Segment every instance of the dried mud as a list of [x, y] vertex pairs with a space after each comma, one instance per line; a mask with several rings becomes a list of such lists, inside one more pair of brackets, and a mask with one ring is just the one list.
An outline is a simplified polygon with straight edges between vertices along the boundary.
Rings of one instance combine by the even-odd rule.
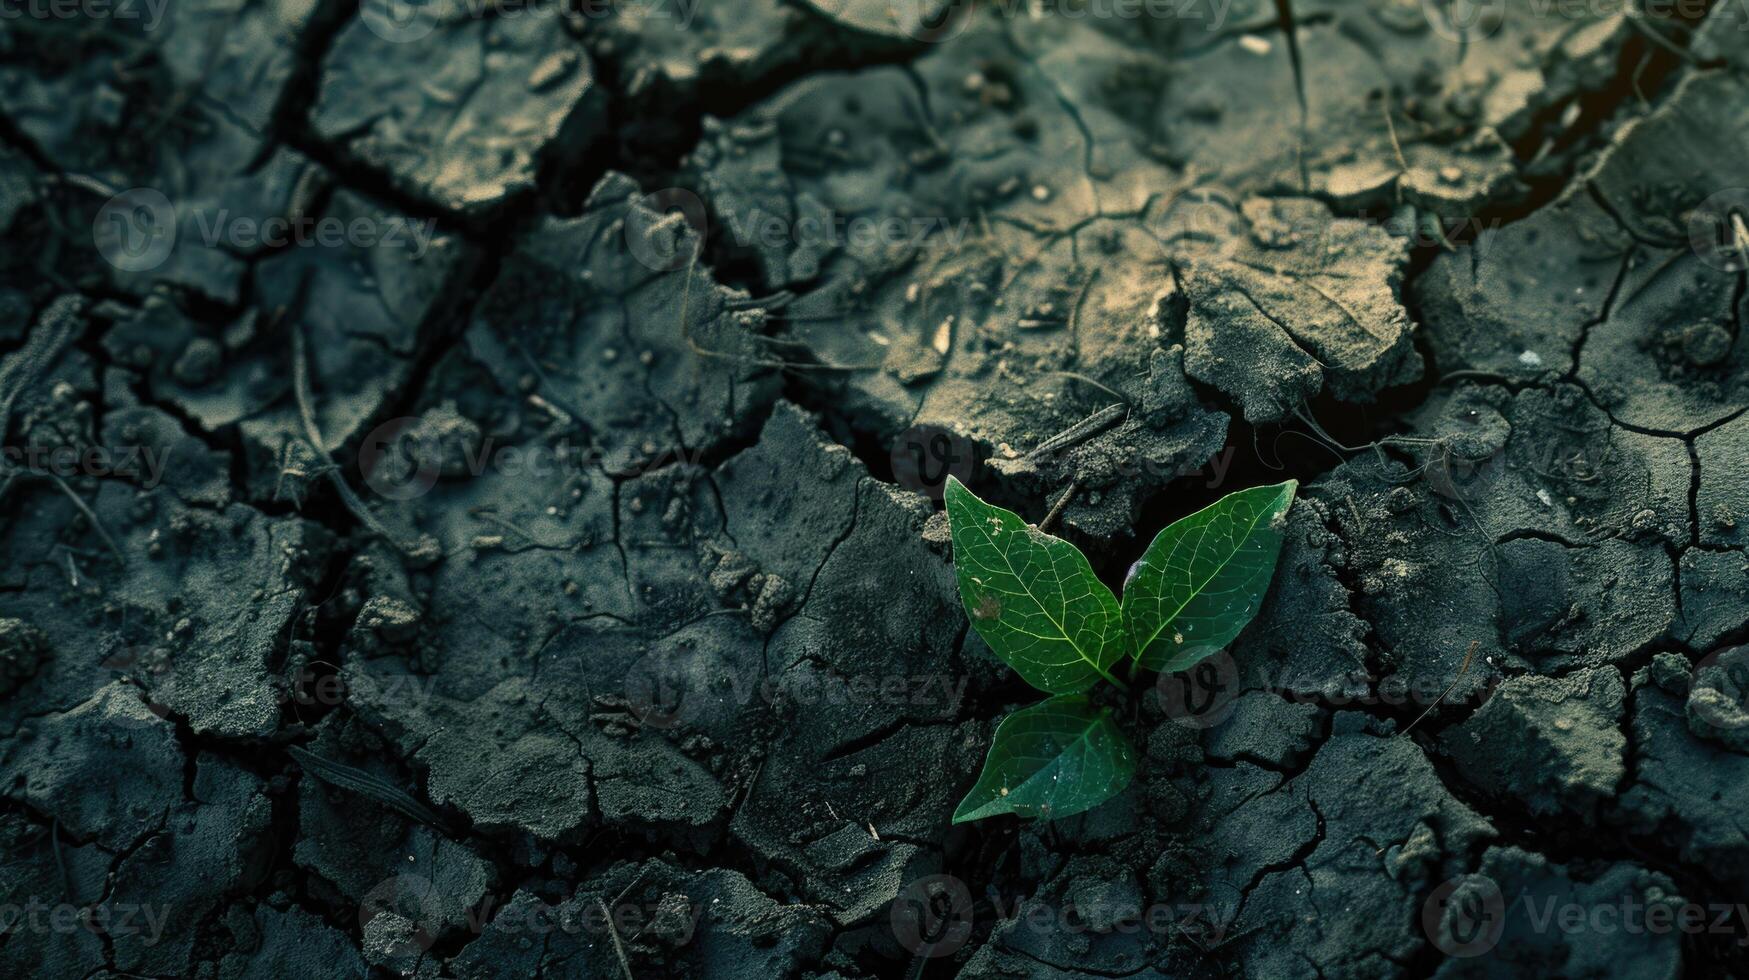
[[[920, 23], [886, 1], [485, 5], [443, 0], [394, 19], [378, 0], [168, 0], [155, 16], [0, 21], [0, 936], [0, 974], [21, 977], [1376, 977], [1749, 975], [1749, 552], [1749, 301], [1743, 248], [1695, 238], [1695, 220], [1749, 213], [1749, 6], [1501, 5], [1459, 39], [1436, 3], [1233, 0], [1140, 20], [988, 9]], [[1076, 541], [1114, 585], [1160, 526], [1227, 491], [1292, 477], [1303, 482], [1277, 575], [1257, 621], [1201, 670], [1141, 687], [1121, 708], [1145, 756], [1133, 786], [1094, 812], [1054, 823], [948, 825], [1005, 709], [1031, 696], [965, 626], [937, 489], [946, 471]], [[157, 236], [117, 252], [114, 227]], [[334, 234], [259, 235], [273, 221]]]

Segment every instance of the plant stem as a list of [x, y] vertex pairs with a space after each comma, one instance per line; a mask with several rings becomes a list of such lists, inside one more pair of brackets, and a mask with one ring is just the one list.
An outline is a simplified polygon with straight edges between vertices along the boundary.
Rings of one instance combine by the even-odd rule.
[[1068, 490], [1063, 494], [1038, 526], [1040, 531], [1047, 531], [1061, 514], [1073, 496], [1078, 490], [1080, 486], [1079, 478], [1072, 480]]
[[1121, 680], [1107, 670], [1099, 669], [1099, 674], [1114, 685], [1121, 691], [1127, 695], [1130, 691], [1130, 687], [1125, 681]]

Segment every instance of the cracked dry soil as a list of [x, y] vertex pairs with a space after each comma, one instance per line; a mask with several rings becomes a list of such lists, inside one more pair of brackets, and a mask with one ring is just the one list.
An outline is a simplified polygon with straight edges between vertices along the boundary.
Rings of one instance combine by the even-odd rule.
[[[11, 977], [1600, 977], [1749, 976], [1749, 254], [1749, 3], [1494, 3], [1460, 27], [1443, 0], [1233, 0], [1229, 3], [984, 5], [921, 24], [887, 0], [386, 5], [382, 0], [166, 0], [140, 4], [6, 5], [0, 39], [0, 975]], [[1228, 491], [1294, 476], [1304, 485], [1264, 610], [1227, 652], [1132, 696], [1123, 715], [1145, 758], [1133, 786], [1093, 812], [1052, 823], [948, 823], [1006, 709], [1032, 697], [965, 626], [937, 493], [947, 470], [1077, 542], [1113, 585], [1159, 527]]]

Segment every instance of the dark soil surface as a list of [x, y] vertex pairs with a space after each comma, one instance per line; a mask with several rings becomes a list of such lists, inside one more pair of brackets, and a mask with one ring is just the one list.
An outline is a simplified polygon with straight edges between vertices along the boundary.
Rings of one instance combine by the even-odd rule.
[[[0, 50], [0, 977], [69, 977], [1598, 977], [1749, 976], [1749, 104], [1749, 2], [1186, 0], [932, 5], [928, 0], [428, 0], [6, 2]], [[1081, 817], [949, 825], [1005, 712], [1035, 697], [969, 630], [956, 593], [940, 489], [948, 473], [1082, 546], [1113, 587], [1159, 528], [1230, 491], [1296, 477], [1303, 484], [1268, 600], [1240, 640], [1190, 673], [1138, 684], [1119, 712], [1143, 756], [1130, 789]]]

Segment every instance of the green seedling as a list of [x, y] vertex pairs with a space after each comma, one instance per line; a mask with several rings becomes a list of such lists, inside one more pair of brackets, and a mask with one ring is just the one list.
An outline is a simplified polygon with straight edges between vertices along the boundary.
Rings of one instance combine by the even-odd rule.
[[1031, 685], [1054, 697], [1009, 715], [998, 726], [980, 778], [953, 815], [954, 824], [1005, 814], [1044, 818], [1063, 817], [1086, 811], [1121, 792], [1135, 776], [1136, 754], [1109, 709], [1097, 706], [1088, 693], [1103, 680], [1127, 691], [1118, 671], [1184, 671], [1229, 644], [1256, 614], [1273, 575], [1282, 544], [1284, 519], [1297, 489], [1297, 481], [1236, 492], [1162, 530], [1127, 574], [1121, 603], [1094, 574], [1086, 557], [1071, 543], [1045, 533], [1010, 511], [988, 504], [950, 476], [945, 495], [958, 588], [970, 622], [992, 651]]

